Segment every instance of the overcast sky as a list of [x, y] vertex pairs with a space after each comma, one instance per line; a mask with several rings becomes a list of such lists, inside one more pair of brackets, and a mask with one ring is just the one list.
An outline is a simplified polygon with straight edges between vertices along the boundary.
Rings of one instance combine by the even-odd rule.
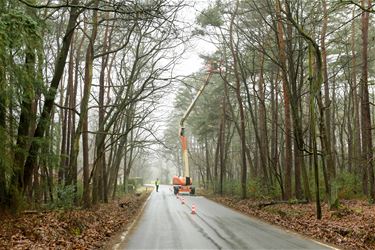
[[[213, 53], [215, 50], [215, 46], [204, 40], [197, 37], [190, 40], [185, 46], [186, 51], [172, 73], [175, 76], [187, 76], [195, 72], [198, 72], [200, 69], [205, 68], [204, 61], [198, 56], [201, 54], [207, 55]], [[187, 7], [181, 12], [180, 17], [183, 20], [185, 29], [187, 25], [190, 29], [195, 26], [194, 25], [195, 20], [197, 16], [203, 10], [209, 5], [210, 0], [203, 1], [199, 0], [195, 0], [190, 3], [194, 6]], [[159, 120], [165, 120], [161, 117], [167, 118], [168, 113], [172, 110], [173, 106], [173, 101], [175, 97], [176, 92], [173, 90], [177, 90], [178, 83], [173, 85], [172, 90], [169, 95], [164, 97], [161, 109], [161, 111], [157, 114], [161, 116]]]
[[[174, 69], [173, 75], [187, 76], [205, 67], [203, 60], [198, 56], [202, 54], [206, 55], [215, 52], [215, 46], [199, 38], [195, 38], [190, 40], [189, 44], [186, 45], [187, 50], [180, 62]], [[157, 135], [161, 140], [168, 121], [169, 122], [171, 114], [173, 110], [173, 104], [177, 90], [178, 82], [173, 87], [169, 94], [164, 97], [160, 105], [158, 110], [155, 114], [156, 122], [158, 123], [159, 129]], [[185, 8], [181, 14], [181, 18], [189, 27], [193, 27], [197, 15], [209, 5], [210, 0], [194, 0], [190, 2], [193, 6]], [[155, 158], [150, 155], [150, 160], [152, 167], [153, 165], [152, 174], [153, 178], [160, 177], [161, 165], [165, 166], [169, 164], [159, 158], [156, 153]], [[172, 175], [176, 174], [174, 167], [170, 166]], [[178, 134], [179, 124], [176, 124], [176, 137]]]
[[[199, 54], [206, 54], [213, 53], [215, 49], [214, 45], [211, 44], [199, 38], [195, 38], [190, 41], [189, 47], [190, 49], [183, 55], [184, 59], [176, 68], [176, 73], [186, 75], [199, 71], [203, 66], [203, 60], [199, 56]], [[186, 7], [184, 11], [182, 11], [181, 15], [181, 19], [186, 22], [191, 26], [189, 27], [194, 27], [194, 23], [196, 18], [199, 14], [203, 10], [208, 7], [209, 3], [213, 1], [207, 0], [193, 0], [188, 3], [194, 6]]]

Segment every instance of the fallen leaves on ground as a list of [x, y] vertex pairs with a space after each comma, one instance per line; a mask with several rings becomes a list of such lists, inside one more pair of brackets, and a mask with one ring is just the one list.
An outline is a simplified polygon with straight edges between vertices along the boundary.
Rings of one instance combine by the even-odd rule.
[[329, 211], [327, 204], [323, 204], [322, 209], [323, 219], [317, 220], [315, 214], [316, 209], [315, 203], [303, 204], [277, 204], [259, 208], [259, 201], [252, 200], [248, 199], [242, 200], [231, 197], [210, 197], [211, 199], [249, 215], [259, 218], [271, 223], [324, 242], [332, 244], [344, 249], [375, 249], [375, 206], [371, 205], [364, 201], [356, 200], [342, 201], [338, 210], [334, 211]]
[[89, 209], [65, 211], [35, 212], [22, 214], [17, 217], [2, 215], [0, 229], [0, 249], [97, 249], [103, 246], [106, 241], [119, 230], [123, 228], [135, 219], [137, 215], [149, 194], [144, 192], [141, 196], [129, 195], [119, 200], [114, 201], [107, 204], [101, 204]]

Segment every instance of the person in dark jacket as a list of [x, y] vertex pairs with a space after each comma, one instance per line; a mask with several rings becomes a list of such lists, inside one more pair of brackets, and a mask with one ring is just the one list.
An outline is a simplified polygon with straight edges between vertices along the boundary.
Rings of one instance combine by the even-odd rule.
[[158, 192], [159, 186], [159, 179], [157, 178], [156, 182], [155, 180], [156, 192]]

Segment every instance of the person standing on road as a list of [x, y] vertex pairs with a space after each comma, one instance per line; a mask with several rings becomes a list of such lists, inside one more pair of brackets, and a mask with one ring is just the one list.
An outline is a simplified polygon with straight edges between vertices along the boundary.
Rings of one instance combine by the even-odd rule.
[[159, 184], [159, 179], [157, 178], [156, 182], [155, 180], [156, 192], [158, 192]]

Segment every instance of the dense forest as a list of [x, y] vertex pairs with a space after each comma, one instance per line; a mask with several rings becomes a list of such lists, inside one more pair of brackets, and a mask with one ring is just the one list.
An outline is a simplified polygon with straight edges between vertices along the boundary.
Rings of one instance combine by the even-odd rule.
[[[160, 155], [174, 169], [165, 171], [182, 174], [181, 146], [177, 134], [179, 120], [209, 73], [213, 75], [187, 122], [191, 173], [196, 185], [216, 193], [247, 197], [316, 202], [316, 217], [321, 218], [320, 201], [328, 202], [330, 209], [337, 208], [341, 199], [366, 198], [370, 204], [375, 201], [373, 150], [374, 98], [372, 83], [374, 48], [373, 4], [371, 0], [349, 1], [264, 0], [211, 1], [197, 17], [194, 26], [181, 19], [181, 12], [194, 7], [195, 2], [158, 0], [153, 1], [79, 0], [62, 1], [4, 0], [0, 2], [0, 144], [0, 207], [21, 210], [28, 206], [68, 204], [88, 206], [113, 199], [118, 191], [127, 192], [130, 175], [144, 177], [150, 166], [148, 157], [156, 144]], [[173, 70], [183, 56], [190, 39], [202, 39], [216, 45], [215, 53], [201, 55], [209, 68], [188, 76], [176, 76]], [[159, 134], [158, 109], [170, 93], [175, 93], [174, 105], [162, 139]]]
[[[180, 30], [182, 24], [178, 24], [177, 15], [184, 5], [180, 2], [158, 1], [52, 1], [6, 0], [0, 2], [0, 115], [1, 119], [0, 132], [1, 147], [0, 152], [0, 203], [2, 208], [22, 209], [30, 205], [46, 204], [70, 206], [79, 205], [87, 207], [99, 202], [106, 202], [115, 196], [119, 183], [126, 183], [132, 169], [143, 172], [147, 166], [145, 158], [147, 149], [158, 140], [155, 136], [156, 127], [154, 112], [160, 100], [172, 82], [171, 69], [183, 51], [183, 44], [187, 38]], [[121, 185], [123, 190], [129, 185]]]
[[[190, 135], [190, 151], [195, 181], [219, 194], [236, 195], [263, 199], [267, 198], [316, 202], [316, 217], [321, 218], [320, 201], [328, 202], [330, 209], [338, 208], [340, 199], [364, 198], [373, 204], [375, 196], [372, 131], [374, 120], [372, 76], [374, 68], [373, 59], [374, 51], [373, 42], [374, 30], [372, 14], [374, 10], [371, 1], [278, 1], [215, 1], [198, 16], [195, 34], [216, 45], [216, 52], [203, 57], [210, 66], [213, 74], [209, 84], [196, 109], [187, 122]], [[174, 135], [175, 125], [208, 73], [204, 69], [186, 81], [184, 86], [179, 87], [175, 102], [175, 119], [171, 121], [165, 137], [168, 144], [175, 144], [177, 149], [179, 143]], [[173, 150], [169, 152], [176, 161], [180, 159], [179, 153]]]

